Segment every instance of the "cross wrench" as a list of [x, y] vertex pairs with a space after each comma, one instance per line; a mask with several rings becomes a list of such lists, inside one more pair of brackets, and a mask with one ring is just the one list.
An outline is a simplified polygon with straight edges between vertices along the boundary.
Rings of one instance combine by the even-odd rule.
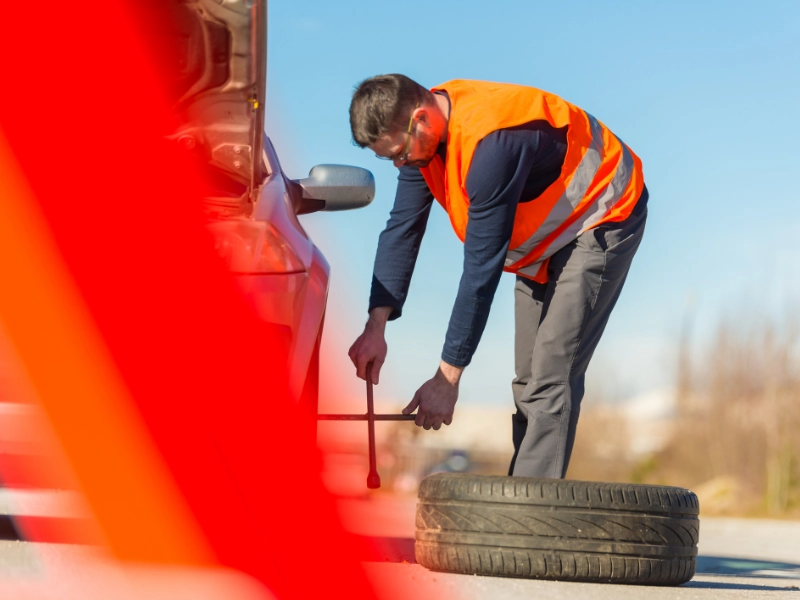
[[381, 484], [379, 475], [376, 466], [376, 456], [374, 426], [374, 421], [410, 421], [415, 419], [417, 415], [389, 414], [374, 414], [373, 387], [371, 375], [373, 365], [370, 361], [367, 367], [366, 377], [367, 397], [367, 413], [363, 415], [347, 414], [317, 414], [317, 420], [346, 421], [368, 421], [369, 472], [367, 478], [367, 487], [371, 489], [378, 489]]

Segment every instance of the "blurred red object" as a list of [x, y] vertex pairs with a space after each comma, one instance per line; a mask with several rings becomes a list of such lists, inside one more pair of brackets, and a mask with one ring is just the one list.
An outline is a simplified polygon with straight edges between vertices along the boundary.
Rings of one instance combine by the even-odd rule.
[[373, 597], [354, 556], [352, 542], [339, 525], [332, 499], [322, 488], [316, 450], [298, 440], [302, 420], [288, 398], [282, 338], [255, 316], [215, 254], [200, 211], [203, 179], [162, 135], [170, 129], [171, 112], [165, 101], [143, 4], [113, 2], [23, 4], [5, 6], [0, 49], [8, 59], [4, 68], [5, 90], [0, 97], [0, 128], [12, 154], [0, 153], [7, 192], [4, 229], [2, 318], [110, 549], [122, 560], [221, 565], [244, 571], [265, 583], [280, 599], [317, 596]]

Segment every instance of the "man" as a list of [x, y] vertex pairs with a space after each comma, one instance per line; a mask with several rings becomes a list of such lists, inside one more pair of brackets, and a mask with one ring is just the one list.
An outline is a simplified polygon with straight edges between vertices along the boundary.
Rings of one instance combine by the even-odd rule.
[[583, 393], [585, 372], [625, 280], [645, 228], [647, 196], [639, 158], [597, 119], [554, 95], [530, 87], [465, 80], [449, 81], [429, 91], [405, 76], [396, 74], [367, 78], [355, 90], [349, 112], [353, 141], [400, 168], [395, 203], [377, 249], [367, 325], [348, 353], [363, 379], [371, 362], [373, 383], [377, 383], [387, 350], [384, 334], [386, 322], [400, 316], [433, 199], [445, 207], [457, 236], [464, 242], [464, 267], [437, 374], [419, 388], [404, 414], [417, 410], [416, 425], [436, 429], [451, 424], [460, 378], [479, 342], [502, 271], [515, 272], [515, 361], [513, 433], [514, 453], [508, 475], [563, 478], [569, 462]]

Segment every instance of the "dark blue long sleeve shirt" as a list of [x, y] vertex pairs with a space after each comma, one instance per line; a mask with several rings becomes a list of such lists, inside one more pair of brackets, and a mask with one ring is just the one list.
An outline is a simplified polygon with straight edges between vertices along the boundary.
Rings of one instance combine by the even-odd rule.
[[[495, 131], [480, 141], [474, 153], [466, 181], [466, 189], [470, 201], [464, 249], [463, 271], [449, 324], [442, 355], [443, 360], [455, 366], [466, 366], [470, 362], [482, 335], [501, 274], [513, 226], [517, 203], [535, 199], [559, 177], [566, 151], [566, 128], [555, 129], [548, 122], [539, 120], [517, 127]], [[369, 309], [381, 306], [393, 307], [390, 320], [400, 317], [406, 298], [420, 245], [434, 199], [418, 167], [404, 167], [399, 168], [398, 184], [395, 202], [385, 229], [380, 235], [373, 276]], [[439, 146], [439, 154], [445, 159], [445, 144]]]

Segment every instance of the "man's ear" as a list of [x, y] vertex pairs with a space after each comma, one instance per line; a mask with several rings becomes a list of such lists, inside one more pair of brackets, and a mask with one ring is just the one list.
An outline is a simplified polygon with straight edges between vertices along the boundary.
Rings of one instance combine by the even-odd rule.
[[424, 124], [428, 129], [431, 125], [430, 117], [429, 108], [425, 106], [421, 106], [416, 109], [415, 113], [415, 117], [419, 122]]

